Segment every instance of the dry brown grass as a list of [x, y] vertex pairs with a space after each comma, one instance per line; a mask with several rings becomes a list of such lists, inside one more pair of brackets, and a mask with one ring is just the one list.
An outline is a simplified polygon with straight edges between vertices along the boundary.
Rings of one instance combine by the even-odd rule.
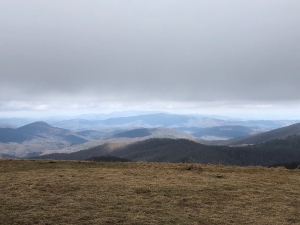
[[66, 161], [38, 161], [0, 160], [0, 224], [273, 224], [300, 224], [300, 170], [287, 170], [282, 168], [244, 167], [231, 167], [207, 165], [159, 163], [105, 163]]

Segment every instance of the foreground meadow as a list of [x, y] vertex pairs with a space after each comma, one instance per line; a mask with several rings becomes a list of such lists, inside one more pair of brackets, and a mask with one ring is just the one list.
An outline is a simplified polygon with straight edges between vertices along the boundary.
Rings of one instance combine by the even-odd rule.
[[283, 168], [241, 167], [187, 164], [153, 163], [106, 163], [70, 161], [14, 160], [0, 160], [0, 224], [7, 224], [200, 224], [300, 224], [300, 170], [287, 170]]

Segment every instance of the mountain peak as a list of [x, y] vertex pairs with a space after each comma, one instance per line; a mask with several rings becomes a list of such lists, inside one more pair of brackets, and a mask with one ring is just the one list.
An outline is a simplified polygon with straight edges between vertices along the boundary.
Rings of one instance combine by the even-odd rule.
[[51, 126], [47, 123], [43, 121], [36, 121], [38, 122], [34, 122], [23, 126], [17, 129], [23, 128], [36, 127], [47, 127], [49, 128], [53, 126]]

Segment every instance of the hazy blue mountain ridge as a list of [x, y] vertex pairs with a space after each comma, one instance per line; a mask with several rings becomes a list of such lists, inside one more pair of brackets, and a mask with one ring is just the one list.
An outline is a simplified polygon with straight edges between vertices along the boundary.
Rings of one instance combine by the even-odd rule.
[[4, 143], [13, 142], [17, 143], [21, 143], [35, 139], [42, 141], [43, 139], [48, 140], [66, 141], [72, 144], [78, 144], [83, 143], [87, 141], [86, 139], [76, 134], [64, 129], [58, 128], [53, 127], [46, 123], [41, 121], [35, 122], [15, 129], [11, 128], [0, 128], [0, 142]]
[[218, 141], [212, 142], [212, 144], [225, 145], [233, 145], [252, 144], [256, 144], [266, 142], [275, 139], [284, 139], [290, 136], [296, 135], [300, 135], [300, 123], [296, 123], [285, 127], [280, 128], [265, 132], [243, 137], [232, 139], [225, 141]]

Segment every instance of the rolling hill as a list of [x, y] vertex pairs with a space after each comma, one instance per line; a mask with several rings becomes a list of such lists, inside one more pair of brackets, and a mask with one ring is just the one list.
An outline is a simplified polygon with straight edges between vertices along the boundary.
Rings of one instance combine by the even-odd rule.
[[225, 141], [217, 141], [210, 143], [212, 144], [225, 145], [235, 145], [252, 144], [256, 144], [261, 143], [275, 139], [284, 139], [290, 136], [296, 135], [300, 135], [300, 123], [295, 124], [284, 127], [276, 129], [266, 132], [252, 135], [233, 139]]
[[128, 138], [143, 137], [150, 136], [152, 134], [149, 129], [145, 128], [141, 128], [139, 129], [135, 129], [119, 133], [113, 135], [113, 137], [118, 138], [124, 137]]
[[22, 143], [26, 141], [30, 141], [30, 140], [34, 139], [34, 136], [29, 134], [23, 133], [24, 132], [17, 130], [19, 129], [9, 128], [0, 128], [0, 142], [5, 143], [13, 142], [18, 143]]
[[93, 140], [99, 139], [108, 135], [106, 132], [99, 131], [93, 130], [85, 130], [77, 132], [76, 133], [76, 134], [82, 136], [86, 138], [86, 139]]
[[[203, 141], [198, 139], [190, 134], [186, 132], [180, 131], [174, 129], [159, 127], [161, 128], [141, 128], [129, 130], [122, 131], [118, 130], [114, 130], [115, 134], [107, 134], [100, 139], [96, 140], [89, 141], [82, 144], [71, 146], [57, 150], [53, 151], [46, 150], [42, 155], [54, 153], [67, 153], [76, 152], [81, 150], [85, 150], [97, 146], [105, 144], [120, 143], [127, 144], [151, 138], [165, 138], [178, 139], [182, 138], [187, 139], [198, 141]], [[79, 133], [85, 132], [85, 131]]]
[[15, 129], [13, 128], [0, 128], [0, 156], [4, 157], [8, 155], [21, 157], [28, 155], [37, 155], [46, 150], [55, 150], [63, 148], [68, 146], [85, 143], [88, 139], [75, 133], [69, 131], [64, 129], [53, 127], [48, 124], [40, 121], [38, 122], [31, 123]]
[[140, 137], [159, 138], [179, 138], [192, 139], [196, 139], [196, 137], [187, 132], [168, 128], [161, 127], [157, 128], [139, 128], [117, 133], [112, 136], [114, 138], [136, 138]]
[[188, 131], [194, 136], [202, 139], [209, 140], [216, 140], [229, 139], [238, 137], [247, 136], [256, 132], [260, 129], [256, 127], [251, 127], [235, 125], [225, 125], [227, 126], [223, 126], [207, 127], [203, 128], [193, 127], [189, 128], [185, 127], [181, 128], [177, 128], [180, 130]]
[[257, 165], [268, 166], [280, 163], [292, 162], [296, 159], [300, 159], [300, 149], [298, 145], [300, 145], [300, 136], [293, 136], [293, 141], [290, 139], [286, 139], [284, 144], [276, 142], [277, 140], [268, 142], [258, 145], [243, 147], [213, 146], [209, 146], [197, 143], [193, 141], [184, 139], [149, 139], [133, 143], [116, 146], [109, 144], [100, 145], [89, 149], [67, 154], [52, 154], [40, 156], [34, 158], [48, 159], [71, 160], [82, 160], [93, 157], [109, 155], [128, 159], [134, 161], [161, 162], [172, 162], [174, 163], [192, 161], [197, 163], [247, 166], [252, 165]]
[[18, 143], [22, 143], [25, 141], [29, 141], [35, 139], [39, 140], [44, 139], [48, 141], [52, 140], [59, 141], [66, 141], [72, 144], [79, 144], [88, 141], [82, 137], [67, 130], [59, 128], [53, 127], [46, 123], [41, 121], [32, 123], [26, 125], [15, 129], [11, 128], [0, 128], [0, 142], [4, 143], [13, 142]]
[[104, 129], [103, 131], [89, 130], [85, 130], [76, 132], [71, 132], [65, 129], [54, 127], [44, 122], [39, 121], [15, 129], [11, 128], [0, 128], [0, 157], [10, 156], [17, 157], [28, 157], [43, 154], [48, 154], [54, 152], [71, 152], [90, 148], [105, 143], [123, 142], [128, 143], [141, 140], [148, 138], [185, 138], [194, 139], [196, 138], [186, 132], [165, 128], [142, 128], [125, 130], [127, 129]]

